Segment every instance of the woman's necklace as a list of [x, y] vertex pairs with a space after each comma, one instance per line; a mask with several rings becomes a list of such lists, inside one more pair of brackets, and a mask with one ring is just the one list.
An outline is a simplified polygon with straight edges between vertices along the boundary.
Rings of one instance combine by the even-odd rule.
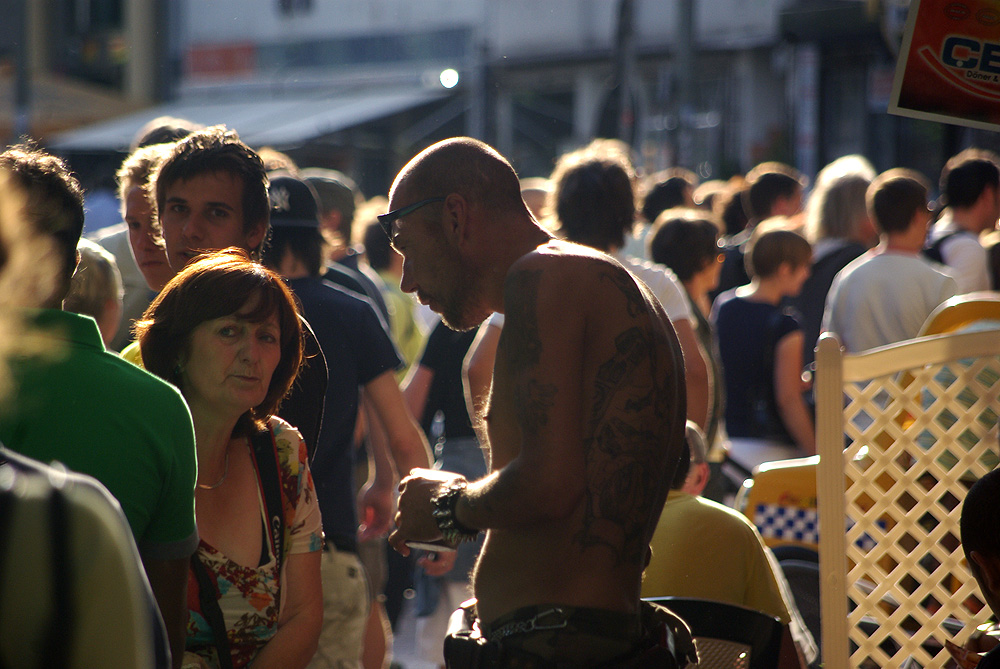
[[215, 484], [207, 485], [201, 483], [197, 483], [197, 488], [205, 490], [212, 490], [216, 489], [222, 485], [228, 475], [229, 463], [229, 455], [230, 449], [227, 443], [224, 471], [221, 477]]

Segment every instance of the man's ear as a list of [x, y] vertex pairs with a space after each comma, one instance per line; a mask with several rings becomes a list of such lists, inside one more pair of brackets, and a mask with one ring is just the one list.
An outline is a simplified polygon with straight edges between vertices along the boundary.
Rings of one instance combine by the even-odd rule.
[[444, 202], [445, 230], [446, 236], [457, 245], [461, 245], [467, 242], [471, 231], [470, 220], [469, 202], [461, 195], [457, 193], [450, 193]]
[[681, 489], [682, 491], [695, 496], [701, 495], [708, 483], [710, 478], [710, 470], [707, 463], [692, 463], [688, 476]]
[[245, 235], [246, 248], [252, 252], [259, 249], [265, 237], [267, 230], [267, 221], [258, 221]]
[[1000, 560], [996, 557], [984, 554], [978, 551], [972, 551], [969, 557], [978, 569], [982, 584], [990, 591], [990, 595], [1000, 592]]

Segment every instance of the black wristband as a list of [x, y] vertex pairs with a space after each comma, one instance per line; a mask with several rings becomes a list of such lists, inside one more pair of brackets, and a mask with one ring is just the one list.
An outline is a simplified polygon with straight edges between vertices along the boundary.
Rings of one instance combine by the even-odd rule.
[[478, 530], [466, 527], [458, 522], [455, 511], [459, 499], [467, 487], [467, 481], [459, 480], [444, 486], [432, 499], [435, 508], [432, 513], [445, 540], [452, 544], [475, 540], [479, 534]]

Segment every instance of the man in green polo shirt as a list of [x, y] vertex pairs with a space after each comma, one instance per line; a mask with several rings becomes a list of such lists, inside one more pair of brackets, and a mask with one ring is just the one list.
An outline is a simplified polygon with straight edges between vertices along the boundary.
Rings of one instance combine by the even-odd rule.
[[180, 667], [187, 618], [186, 591], [188, 561], [198, 542], [194, 513], [196, 466], [193, 428], [190, 413], [177, 389], [105, 351], [94, 319], [60, 310], [78, 259], [76, 248], [83, 226], [83, 195], [78, 183], [59, 159], [29, 147], [14, 147], [0, 154], [0, 170], [24, 196], [22, 213], [29, 226], [53, 247], [39, 262], [52, 258], [53, 291], [24, 313], [26, 328], [22, 350], [32, 350], [9, 361], [14, 390], [0, 404], [0, 441], [9, 448], [43, 462], [59, 461], [72, 470], [91, 475], [105, 485], [121, 505], [129, 523], [166, 627], [175, 667]]

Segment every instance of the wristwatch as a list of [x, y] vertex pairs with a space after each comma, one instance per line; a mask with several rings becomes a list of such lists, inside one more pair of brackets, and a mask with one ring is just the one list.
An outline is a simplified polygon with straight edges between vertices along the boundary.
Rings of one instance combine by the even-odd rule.
[[434, 506], [432, 513], [444, 539], [451, 544], [458, 544], [463, 542], [472, 541], [477, 538], [479, 531], [462, 525], [457, 520], [455, 511], [458, 500], [467, 487], [467, 482], [463, 480], [457, 480], [442, 487], [431, 499]]

